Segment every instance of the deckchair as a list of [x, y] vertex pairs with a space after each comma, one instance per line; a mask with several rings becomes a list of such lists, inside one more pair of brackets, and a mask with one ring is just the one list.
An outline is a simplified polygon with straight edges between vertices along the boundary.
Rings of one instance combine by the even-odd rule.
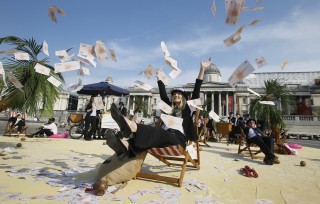
[[[238, 150], [238, 154], [240, 154], [240, 153], [248, 151], [252, 159], [254, 159], [254, 155], [256, 155], [260, 153], [261, 153], [261, 152], [260, 148], [256, 145], [252, 143], [253, 144], [249, 144], [247, 140], [247, 138], [242, 128], [241, 129], [241, 133], [238, 139], [239, 145]], [[251, 149], [252, 146], [255, 149]]]
[[[199, 141], [194, 142], [196, 158], [192, 159], [188, 151], [183, 148], [182, 146], [178, 145], [170, 146], [162, 148], [152, 148], [148, 150], [148, 154], [152, 155], [160, 161], [164, 163], [168, 166], [175, 166], [179, 167], [180, 174], [179, 177], [174, 177], [158, 175], [153, 172], [151, 173], [144, 172], [142, 167], [140, 171], [135, 178], [140, 178], [150, 180], [160, 181], [168, 183], [175, 184], [181, 188], [187, 166], [188, 167], [199, 170], [200, 168], [200, 162]], [[199, 116], [199, 112], [197, 109], [196, 116], [196, 120]]]
[[[7, 136], [7, 135], [11, 136], [12, 134], [13, 133], [18, 131], [14, 128], [10, 126], [12, 126], [12, 122], [9, 120], [8, 120], [5, 130], [4, 134], [2, 135]], [[22, 128], [22, 131], [19, 133], [25, 136], [28, 134], [26, 132], [27, 128], [26, 121], [25, 122], [26, 115], [25, 113], [21, 113], [22, 117], [22, 120], [23, 118], [25, 124]], [[18, 114], [17, 113], [12, 111], [11, 113], [10, 111], [10, 118], [13, 117], [14, 117]]]

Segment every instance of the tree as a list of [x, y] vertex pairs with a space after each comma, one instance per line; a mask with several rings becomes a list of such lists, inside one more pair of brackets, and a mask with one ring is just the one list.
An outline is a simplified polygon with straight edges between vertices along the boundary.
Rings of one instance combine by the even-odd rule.
[[[282, 110], [281, 112], [282, 106], [293, 108], [294, 101], [293, 97], [287, 89], [283, 85], [278, 79], [271, 79], [273, 80], [268, 80], [264, 82], [265, 88], [264, 86], [265, 95], [256, 98], [250, 101], [250, 117], [253, 118], [262, 120], [267, 122], [267, 123], [272, 130], [275, 136], [276, 142], [278, 142], [280, 138], [279, 124], [282, 128], [286, 126], [282, 118]], [[260, 101], [272, 101], [276, 104], [274, 106], [272, 105], [261, 104]]]
[[134, 104], [135, 102], [135, 108], [134, 113], [142, 111], [141, 112], [143, 113], [143, 117], [149, 117], [150, 115], [148, 113], [148, 101], [146, 100], [144, 100], [143, 96], [136, 96], [135, 100]]
[[53, 114], [53, 107], [54, 103], [57, 98], [59, 93], [62, 89], [61, 87], [57, 88], [48, 81], [47, 80], [48, 76], [35, 72], [34, 66], [38, 63], [52, 70], [49, 74], [62, 82], [64, 82], [63, 76], [59, 73], [54, 73], [54, 69], [51, 65], [47, 64], [49, 59], [48, 57], [41, 59], [37, 59], [42, 49], [42, 44], [38, 44], [34, 39], [23, 39], [13, 36], [8, 36], [0, 39], [0, 45], [13, 45], [17, 51], [28, 53], [30, 57], [30, 61], [15, 60], [12, 54], [5, 56], [2, 60], [5, 72], [11, 72], [24, 87], [20, 90], [15, 87], [8, 79], [7, 82], [7, 88], [2, 84], [0, 88], [1, 91], [0, 111], [7, 109], [5, 108], [19, 109], [33, 115], [37, 113], [37, 108], [42, 107], [41, 114], [46, 113]]

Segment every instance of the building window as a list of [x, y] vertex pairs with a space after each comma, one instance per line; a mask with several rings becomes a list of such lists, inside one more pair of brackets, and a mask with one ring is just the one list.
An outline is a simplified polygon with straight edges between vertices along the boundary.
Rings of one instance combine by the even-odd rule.
[[154, 104], [158, 103], [157, 102], [157, 99], [154, 99]]
[[70, 95], [69, 97], [68, 104], [68, 110], [77, 110], [78, 102], [78, 98], [79, 97], [75, 96]]
[[247, 103], [246, 100], [247, 102], [246, 98], [243, 98], [242, 100], [243, 104], [246, 104]]

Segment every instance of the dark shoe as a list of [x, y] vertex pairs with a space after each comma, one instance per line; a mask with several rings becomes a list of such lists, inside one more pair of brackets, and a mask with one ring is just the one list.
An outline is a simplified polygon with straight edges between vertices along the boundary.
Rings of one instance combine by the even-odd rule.
[[274, 160], [269, 157], [266, 156], [263, 161], [265, 164], [269, 165], [273, 165], [274, 161]]
[[94, 140], [96, 140], [98, 138], [94, 136], [94, 137], [91, 138]]
[[89, 141], [91, 141], [91, 138], [84, 138], [84, 140]]
[[126, 148], [120, 140], [116, 135], [115, 130], [109, 129], [106, 132], [106, 140], [107, 144], [117, 155], [118, 156], [125, 154], [127, 154], [127, 150]]
[[29, 138], [33, 138], [35, 136], [33, 135], [25, 135]]
[[122, 132], [119, 138], [121, 139], [124, 138], [129, 138], [129, 137], [131, 134], [131, 130], [124, 117], [121, 113], [117, 108], [115, 104], [113, 103], [111, 106], [111, 115], [112, 117], [116, 122], [118, 124], [121, 131], [119, 132]]

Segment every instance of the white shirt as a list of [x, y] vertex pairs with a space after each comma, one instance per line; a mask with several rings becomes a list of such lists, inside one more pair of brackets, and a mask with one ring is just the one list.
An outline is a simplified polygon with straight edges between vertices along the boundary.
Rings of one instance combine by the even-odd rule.
[[97, 116], [96, 112], [97, 110], [97, 106], [96, 108], [95, 104], [92, 104], [92, 114], [91, 112], [90, 116]]
[[249, 139], [254, 137], [257, 136], [257, 135], [253, 128], [250, 128], [247, 136], [248, 138]]
[[50, 124], [45, 124], [43, 129], [48, 129], [52, 132], [54, 133], [52, 134], [57, 134], [57, 130], [58, 132], [57, 127], [55, 124], [56, 123], [52, 123]]

